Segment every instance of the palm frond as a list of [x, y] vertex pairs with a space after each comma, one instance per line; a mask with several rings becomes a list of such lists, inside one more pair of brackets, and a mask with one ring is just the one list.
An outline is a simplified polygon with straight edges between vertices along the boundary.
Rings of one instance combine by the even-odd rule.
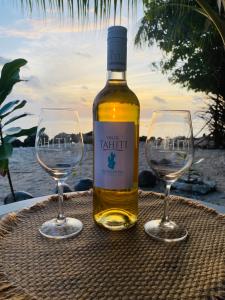
[[[197, 4], [198, 3], [202, 10], [202, 13], [208, 17], [213, 23], [221, 36], [222, 39], [225, 46], [225, 23], [224, 19], [222, 19], [216, 11], [212, 9], [208, 3], [204, 0], [196, 0]], [[225, 2], [225, 0], [219, 1], [223, 3]], [[219, 9], [221, 8], [219, 5]]]
[[225, 0], [217, 0], [218, 7], [219, 11], [220, 14], [222, 10], [222, 6], [225, 11]]
[[[118, 12], [119, 16], [121, 22], [121, 14], [122, 8], [125, 4], [125, 1], [121, 0], [75, 0], [15, 0], [20, 4], [22, 9], [29, 12], [31, 15], [35, 7], [37, 7], [39, 11], [45, 15], [45, 14], [48, 9], [51, 11], [57, 11], [61, 17], [67, 13], [73, 20], [76, 15], [79, 20], [85, 21], [83, 20], [88, 20], [91, 8], [93, 8], [94, 15], [95, 21], [100, 20], [100, 21], [104, 20], [108, 20], [112, 15], [115, 23]], [[133, 15], [137, 8], [137, 0], [127, 0], [126, 3], [128, 14], [128, 16], [131, 11]]]

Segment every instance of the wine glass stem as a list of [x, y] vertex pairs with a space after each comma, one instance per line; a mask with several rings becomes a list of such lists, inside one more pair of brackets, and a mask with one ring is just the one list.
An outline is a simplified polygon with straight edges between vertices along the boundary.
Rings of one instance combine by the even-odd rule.
[[162, 219], [162, 222], [169, 222], [169, 199], [171, 184], [167, 183], [166, 182], [166, 187], [164, 199], [164, 211]]
[[65, 220], [65, 218], [63, 208], [63, 182], [59, 180], [57, 180], [58, 194], [58, 213], [57, 220], [59, 223], [63, 223]]

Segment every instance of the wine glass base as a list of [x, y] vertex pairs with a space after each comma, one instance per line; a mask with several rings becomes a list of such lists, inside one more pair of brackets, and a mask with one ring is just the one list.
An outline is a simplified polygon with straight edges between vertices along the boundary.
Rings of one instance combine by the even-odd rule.
[[44, 222], [38, 231], [44, 236], [48, 238], [58, 239], [62, 239], [69, 238], [75, 236], [80, 233], [83, 227], [83, 225], [81, 221], [74, 218], [70, 218], [68, 217], [63, 221], [61, 222], [56, 219], [57, 218]]
[[162, 222], [162, 220], [151, 220], [144, 225], [144, 229], [147, 234], [153, 238], [161, 241], [168, 242], [176, 242], [181, 241], [187, 238], [188, 234], [188, 231], [183, 227], [179, 225], [172, 221]]

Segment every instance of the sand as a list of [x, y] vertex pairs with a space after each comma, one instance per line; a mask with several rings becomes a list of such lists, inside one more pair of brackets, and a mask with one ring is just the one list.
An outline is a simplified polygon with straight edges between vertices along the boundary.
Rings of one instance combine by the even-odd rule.
[[[55, 182], [39, 165], [36, 160], [34, 148], [15, 148], [11, 159], [10, 160], [10, 167], [11, 175], [15, 191], [25, 191], [32, 194], [35, 197], [51, 194], [55, 192]], [[195, 151], [195, 161], [204, 158], [203, 162], [196, 164], [194, 168], [203, 174], [207, 178], [215, 180], [217, 184], [217, 193], [212, 193], [206, 196], [198, 197], [198, 199], [208, 201], [216, 204], [225, 205], [225, 150], [205, 150], [199, 149]], [[85, 153], [83, 161], [76, 170], [76, 175], [72, 175], [68, 178], [67, 182], [73, 189], [75, 184], [79, 182], [80, 179], [85, 178], [93, 178], [93, 158], [92, 145], [85, 145]], [[0, 177], [0, 204], [2, 204], [5, 196], [10, 193], [10, 191], [7, 178]], [[144, 150], [144, 143], [140, 143], [139, 160], [139, 171], [149, 169], [145, 159]], [[193, 196], [194, 199], [197, 196]]]

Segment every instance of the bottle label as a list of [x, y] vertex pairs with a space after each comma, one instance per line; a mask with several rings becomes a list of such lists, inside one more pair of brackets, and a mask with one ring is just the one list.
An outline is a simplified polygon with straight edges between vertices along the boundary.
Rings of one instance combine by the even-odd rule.
[[134, 122], [104, 122], [94, 121], [94, 161], [95, 159], [94, 168], [94, 184], [96, 187], [108, 189], [115, 189], [115, 190], [132, 188], [133, 184], [134, 166], [135, 130]]

